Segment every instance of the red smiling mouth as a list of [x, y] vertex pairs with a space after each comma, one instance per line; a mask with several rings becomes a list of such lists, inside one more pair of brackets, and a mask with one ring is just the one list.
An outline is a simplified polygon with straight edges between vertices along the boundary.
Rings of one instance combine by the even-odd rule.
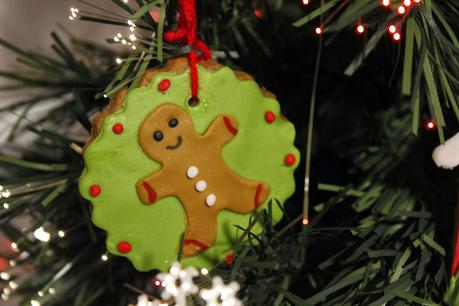
[[177, 143], [173, 146], [166, 146], [166, 149], [171, 150], [175, 150], [179, 148], [182, 144], [183, 140], [181, 136], [178, 136], [177, 139]]

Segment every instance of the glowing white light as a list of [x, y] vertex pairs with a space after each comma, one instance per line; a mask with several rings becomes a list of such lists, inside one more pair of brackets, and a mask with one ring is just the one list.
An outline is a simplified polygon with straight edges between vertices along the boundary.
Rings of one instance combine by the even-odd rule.
[[404, 6], [400, 5], [397, 10], [400, 15], [404, 14], [406, 12], [406, 8]]
[[115, 35], [114, 40], [115, 42], [119, 42], [119, 38], [116, 36]]
[[10, 260], [9, 263], [10, 267], [15, 267], [16, 266], [16, 262], [14, 260]]
[[105, 93], [103, 96], [104, 98], [108, 98], [108, 97]]
[[41, 291], [38, 291], [38, 295], [39, 297], [43, 297], [44, 295], [45, 294]]
[[11, 293], [11, 289], [9, 288], [4, 288], [3, 291], [3, 293], [7, 294], [5, 295], [10, 295]]
[[19, 250], [17, 243], [13, 242], [11, 244], [11, 249], [16, 252], [20, 251]]
[[1, 184], [0, 186], [0, 191], [4, 190], [3, 189], [3, 186]]
[[397, 30], [396, 26], [394, 25], [390, 25], [388, 29], [390, 33], [395, 33]]
[[120, 38], [122, 38], [122, 34], [121, 33], [117, 33], [117, 36]]
[[12, 281], [11, 280], [8, 284], [11, 289], [13, 290], [17, 289], [18, 286], [16, 282]]
[[61, 238], [65, 237], [65, 232], [61, 230], [58, 231], [58, 236]]
[[321, 35], [322, 33], [322, 28], [318, 27], [315, 29], [315, 33], [318, 35]]
[[201, 270], [201, 274], [204, 275], [208, 275], [208, 271], [209, 272], [206, 268], [202, 268]]
[[132, 32], [136, 31], [135, 30], [135, 29], [132, 25], [130, 28], [131, 33]]
[[7, 209], [11, 206], [7, 203], [3, 203], [3, 208], [5, 209]]
[[121, 43], [125, 45], [126, 43], [127, 45], [127, 42], [124, 38], [123, 40], [122, 38]]
[[132, 28], [133, 27], [136, 25], [131, 21], [133, 20], [128, 20], [127, 24], [128, 22], [128, 26], [129, 24]]
[[54, 295], [56, 292], [54, 288], [49, 288], [49, 290], [48, 290], [51, 295]]
[[122, 62], [123, 61], [119, 58], [116, 58], [116, 62], [117, 64], [121, 64]]
[[401, 37], [400, 33], [394, 33], [393, 38], [395, 41], [399, 41], [401, 38]]
[[12, 193], [8, 190], [4, 190], [6, 191], [2, 191], [0, 195], [1, 195], [0, 198], [9, 198], [11, 194]]
[[411, 0], [404, 0], [403, 3], [405, 6], [410, 6], [411, 4]]
[[48, 242], [50, 239], [50, 233], [46, 232], [43, 227], [40, 227], [34, 231], [34, 237], [39, 240], [44, 242]]
[[7, 294], [3, 293], [1, 295], [1, 299], [5, 301], [6, 301], [10, 298], [9, 297]]
[[101, 259], [104, 261], [107, 261], [108, 260], [108, 256], [106, 254], [102, 254], [104, 255], [101, 255]]
[[383, 6], [387, 6], [386, 7], [390, 5], [390, 0], [382, 0], [382, 2], [381, 2]]
[[10, 278], [10, 274], [6, 272], [1, 272], [0, 274], [0, 278], [4, 280], [9, 280]]
[[128, 3], [128, 0], [123, 0], [124, 3]]
[[129, 37], [130, 40], [132, 41], [136, 41], [137, 37], [133, 34], [132, 33]]
[[309, 0], [302, 0], [303, 5], [307, 5], [311, 2]]
[[31, 306], [40, 306], [41, 305], [38, 301], [34, 300], [31, 300]]
[[130, 47], [134, 50], [136, 50], [138, 48], [134, 45], [133, 45]]

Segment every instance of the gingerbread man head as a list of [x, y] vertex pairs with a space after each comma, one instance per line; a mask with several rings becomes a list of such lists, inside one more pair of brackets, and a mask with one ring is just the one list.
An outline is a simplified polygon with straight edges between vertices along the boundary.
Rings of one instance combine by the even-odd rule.
[[171, 157], [181, 154], [185, 154], [193, 136], [194, 129], [192, 121], [188, 114], [181, 108], [172, 104], [164, 104], [159, 107], [149, 114], [140, 126], [139, 133], [139, 142], [144, 152], [151, 158], [159, 162], [163, 163]]

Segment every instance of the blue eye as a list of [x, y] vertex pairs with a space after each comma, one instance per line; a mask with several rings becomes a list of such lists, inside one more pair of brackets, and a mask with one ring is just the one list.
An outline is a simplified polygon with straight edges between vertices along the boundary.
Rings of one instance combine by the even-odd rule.
[[175, 128], [178, 124], [178, 119], [174, 118], [170, 120], [169, 121], [169, 125], [171, 128]]
[[160, 142], [164, 137], [163, 133], [160, 131], [156, 131], [155, 133], [154, 131], [153, 137], [155, 141]]

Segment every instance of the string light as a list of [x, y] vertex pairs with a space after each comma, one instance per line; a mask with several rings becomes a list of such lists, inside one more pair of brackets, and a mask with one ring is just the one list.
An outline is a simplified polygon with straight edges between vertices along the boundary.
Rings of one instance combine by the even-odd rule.
[[5, 295], [10, 295], [11, 293], [11, 289], [7, 287], [3, 289], [3, 293], [7, 294]]
[[11, 196], [11, 192], [9, 190], [5, 190], [0, 193], [0, 198], [9, 198]]
[[41, 291], [37, 291], [39, 292], [37, 293], [39, 297], [43, 297], [44, 295], [45, 294]]
[[397, 8], [397, 12], [401, 15], [405, 14], [406, 10], [407, 9], [403, 6], [401, 5]]
[[65, 232], [61, 230], [58, 231], [58, 235], [60, 238], [64, 238], [65, 236]]
[[322, 28], [321, 27], [317, 27], [315, 28], [315, 32], [317, 35], [321, 35], [323, 32]]
[[10, 274], [6, 272], [1, 272], [0, 274], [0, 278], [3, 280], [9, 280], [10, 278]]
[[397, 29], [395, 25], [391, 25], [388, 27], [388, 31], [393, 34], [398, 31], [397, 30]]
[[309, 224], [309, 220], [305, 218], [305, 219], [302, 220], [302, 224], [305, 225]]
[[102, 262], [103, 261], [107, 261], [108, 259], [108, 255], [105, 254], [101, 255]]
[[17, 243], [13, 242], [11, 244], [11, 249], [16, 252], [19, 252], [19, 249]]
[[358, 24], [356, 27], [356, 32], [359, 34], [363, 34], [366, 30], [365, 26], [361, 24]]
[[408, 7], [411, 6], [412, 2], [411, 4], [411, 0], [404, 0], [403, 2], [404, 6]]
[[10, 207], [8, 203], [3, 203], [3, 207], [5, 210], [10, 208], [8, 207]]
[[16, 282], [12, 281], [9, 281], [8, 286], [9, 284], [9, 287], [13, 290], [17, 289], [18, 286]]
[[41, 305], [38, 301], [34, 300], [31, 300], [31, 306], [41, 306]]
[[425, 126], [427, 130], [431, 130], [435, 129], [436, 126], [434, 122], [430, 120], [426, 122], [425, 125]]
[[117, 59], [115, 60], [117, 64], [121, 64], [122, 62], [123, 61], [119, 58], [115, 58]]
[[387, 7], [391, 4], [390, 1], [391, 0], [382, 0], [381, 3], [383, 6]]
[[55, 295], [56, 292], [54, 288], [53, 289], [52, 287], [48, 289], [48, 291], [51, 295]]
[[72, 21], [79, 18], [79, 10], [76, 8], [71, 7], [70, 10], [69, 20], [70, 19]]
[[10, 267], [15, 267], [16, 266], [16, 262], [14, 260], [10, 260], [9, 263]]
[[415, 3], [420, 3], [422, 1], [420, 0], [414, 0]]
[[254, 11], [254, 15], [259, 18], [261, 18], [263, 15], [261, 10], [259, 9], [255, 9]]
[[9, 295], [8, 295], [4, 293], [1, 294], [1, 299], [5, 301], [9, 300]]
[[46, 232], [43, 227], [40, 227], [34, 231], [34, 237], [38, 240], [39, 240], [43, 242], [47, 242], [49, 241], [51, 236], [50, 233]]
[[310, 1], [308, 0], [302, 0], [302, 4], [305, 5], [305, 6], [310, 4]]
[[394, 41], [399, 41], [401, 38], [401, 34], [397, 32], [393, 34], [393, 37]]
[[201, 272], [202, 275], [208, 275], [209, 271], [207, 269], [203, 268], [202, 268], [200, 272]]

